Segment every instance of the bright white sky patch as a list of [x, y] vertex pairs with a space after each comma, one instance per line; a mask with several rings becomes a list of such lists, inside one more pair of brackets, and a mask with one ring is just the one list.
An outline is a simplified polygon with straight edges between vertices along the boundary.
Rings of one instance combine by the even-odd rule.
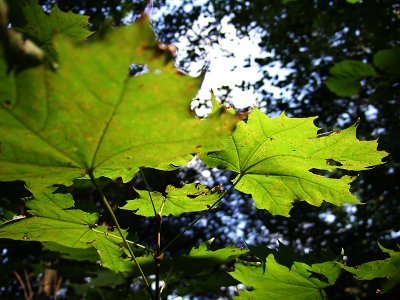
[[[200, 47], [206, 51], [206, 59], [190, 63], [189, 75], [198, 76], [202, 69], [207, 65], [207, 71], [201, 88], [198, 94], [198, 100], [191, 106], [198, 116], [204, 117], [211, 111], [203, 106], [197, 109], [198, 103], [203, 103], [211, 99], [211, 89], [219, 102], [226, 91], [218, 90], [224, 86], [229, 87], [231, 91], [227, 98], [229, 105], [234, 106], [236, 109], [241, 110], [255, 106], [263, 96], [251, 87], [244, 92], [240, 86], [244, 80], [245, 83], [255, 83], [263, 78], [263, 70], [268, 72], [272, 76], [278, 76], [279, 81], [283, 79], [292, 71], [283, 68], [278, 62], [273, 67], [269, 66], [262, 68], [253, 60], [256, 58], [274, 56], [270, 53], [264, 52], [258, 45], [261, 40], [261, 35], [254, 30], [249, 32], [247, 36], [243, 37], [239, 37], [235, 28], [230, 22], [233, 15], [227, 15], [222, 20], [218, 30], [225, 34], [225, 38], [219, 40], [218, 43], [212, 42], [208, 37], [207, 24], [216, 20], [211, 16], [206, 16], [202, 14], [192, 25], [185, 36], [181, 36], [175, 45], [178, 49], [177, 54], [177, 61], [183, 60], [187, 54], [184, 50], [190, 47], [190, 38], [200, 39]], [[152, 9], [150, 15], [155, 18], [159, 18], [167, 11], [182, 5], [182, 0], [175, 0], [168, 3], [168, 7], [163, 6], [161, 10]], [[274, 98], [281, 98], [282, 89], [272, 85], [269, 81], [264, 81], [264, 89], [271, 93]], [[205, 0], [197, 0], [184, 6], [184, 10], [191, 10], [195, 6], [204, 4]], [[290, 97], [290, 93], [286, 92], [284, 97]], [[232, 54], [227, 57], [227, 52]]]

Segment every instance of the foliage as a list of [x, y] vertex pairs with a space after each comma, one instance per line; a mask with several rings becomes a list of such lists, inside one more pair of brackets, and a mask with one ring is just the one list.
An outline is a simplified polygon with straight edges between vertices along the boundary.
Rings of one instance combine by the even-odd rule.
[[139, 195], [138, 199], [127, 201], [126, 205], [120, 208], [127, 210], [134, 210], [136, 214], [148, 217], [154, 216], [154, 212], [153, 208], [148, 206], [149, 203], [153, 203], [155, 211], [161, 215], [167, 216], [170, 215], [177, 215], [188, 212], [202, 211], [205, 210], [218, 200], [220, 194], [215, 191], [210, 191], [203, 185], [194, 183], [186, 185], [179, 189], [169, 185], [165, 191], [166, 196], [164, 197], [160, 192], [137, 191]]
[[312, 173], [312, 169], [333, 171], [338, 168], [346, 170], [361, 170], [366, 169], [370, 166], [379, 164], [384, 156], [376, 153], [377, 142], [359, 142], [355, 136], [356, 126], [324, 136], [317, 134], [318, 129], [313, 125], [314, 118], [288, 118], [284, 114], [274, 119], [268, 118], [256, 108], [249, 115], [247, 123], [240, 122], [232, 136], [228, 138], [224, 145], [225, 150], [200, 157], [208, 166], [227, 168], [240, 174], [240, 181], [235, 188], [245, 193], [251, 194], [259, 209], [266, 209], [272, 213], [287, 216], [294, 200], [302, 200], [319, 207], [323, 200], [339, 205], [345, 203], [357, 203], [357, 199], [348, 192], [348, 187], [353, 179], [351, 177], [331, 178]]
[[387, 249], [379, 245], [382, 251], [389, 254], [390, 258], [386, 258], [385, 260], [381, 260], [373, 261], [362, 264], [357, 267], [350, 267], [343, 264], [339, 264], [342, 268], [349, 272], [353, 273], [360, 280], [371, 280], [377, 278], [386, 278], [386, 281], [384, 282], [382, 290], [377, 291], [380, 293], [385, 293], [395, 286], [400, 282], [400, 252], [395, 250]]
[[[340, 96], [353, 96], [359, 94], [361, 89], [360, 80], [364, 79], [367, 77], [378, 77], [376, 70], [369, 64], [358, 61], [351, 60], [347, 60], [336, 64], [330, 69], [331, 77], [327, 79], [325, 83], [331, 91]], [[387, 74], [380, 75], [384, 78], [384, 75], [388, 75], [394, 78], [399, 75], [399, 65], [398, 61], [399, 51], [399, 47], [395, 48], [381, 50], [375, 54], [373, 59], [374, 65]]]
[[[272, 213], [287, 216], [294, 200], [301, 200], [317, 206], [324, 200], [339, 205], [357, 200], [349, 191], [352, 178], [341, 172], [365, 170], [381, 163], [387, 152], [377, 150], [377, 141], [359, 141], [356, 137], [356, 124], [341, 131], [319, 133], [311, 118], [268, 117], [255, 107], [246, 121], [240, 121], [241, 115], [216, 104], [211, 115], [204, 119], [197, 119], [189, 110], [190, 99], [194, 96], [200, 80], [188, 77], [175, 69], [171, 62], [171, 54], [160, 48], [151, 30], [148, 19], [142, 16], [134, 25], [112, 29], [104, 28], [92, 36], [82, 27], [83, 17], [69, 13], [65, 15], [56, 8], [48, 15], [44, 15], [36, 4], [27, 0], [11, 8], [17, 16], [10, 13], [11, 29], [5, 21], [6, 11], [2, 2], [2, 48], [0, 98], [0, 181], [24, 180], [30, 192], [25, 202], [26, 210], [3, 222], [0, 228], [0, 239], [32, 243], [41, 242], [43, 247], [65, 260], [78, 261], [78, 276], [92, 278], [89, 286], [74, 278], [76, 274], [70, 266], [69, 287], [77, 294], [89, 298], [97, 292], [104, 297], [105, 287], [117, 287], [112, 297], [119, 296], [159, 299], [165, 295], [187, 295], [217, 293], [221, 287], [242, 284], [252, 287], [253, 291], [239, 291], [238, 299], [295, 298], [302, 294], [304, 299], [326, 299], [325, 288], [334, 285], [341, 271], [336, 259], [328, 258], [311, 264], [299, 257], [288, 266], [277, 258], [283, 253], [271, 254], [269, 249], [252, 252], [232, 246], [216, 249], [210, 241], [177, 253], [171, 250], [170, 246], [235, 189], [252, 195], [259, 209], [266, 209]], [[210, 189], [194, 182], [180, 188], [169, 186], [160, 193], [152, 190], [146, 180], [145, 167], [165, 171], [181, 166], [195, 153], [210, 167], [225, 167], [240, 174], [228, 189], [217, 187]], [[119, 206], [134, 216], [154, 217], [154, 225], [140, 233], [120, 225], [117, 206], [111, 206], [105, 192], [106, 183], [129, 182], [135, 175], [143, 180], [147, 190], [131, 189], [137, 198]], [[164, 244], [160, 243], [165, 216], [202, 211], [198, 217]], [[10, 49], [22, 49], [20, 58], [25, 55], [24, 41], [15, 46], [10, 42], [15, 36], [29, 39], [41, 55], [35, 57], [34, 64], [24, 61], [16, 65], [16, 61], [9, 57]], [[81, 203], [75, 192], [77, 181], [88, 182], [97, 193], [105, 209]], [[141, 244], [150, 231], [155, 232], [154, 247]], [[18, 273], [13, 271], [27, 298], [29, 298]], [[134, 66], [142, 66], [142, 72], [135, 73], [128, 70]], [[393, 261], [397, 254], [388, 250]], [[391, 276], [391, 269], [380, 275]], [[103, 213], [109, 214], [110, 220], [102, 217]]]
[[234, 278], [253, 288], [251, 291], [239, 291], [239, 295], [236, 299], [264, 299], [268, 298], [291, 299], [325, 299], [326, 295], [323, 289], [328, 286], [333, 285], [340, 273], [340, 269], [332, 261], [319, 264], [314, 264], [310, 266], [304, 263], [295, 262], [290, 268], [279, 264], [275, 260], [273, 254], [269, 254], [266, 260], [266, 269], [264, 270], [256, 265], [246, 264], [242, 262], [238, 262], [234, 272], [230, 273]]
[[[245, 237], [273, 246], [278, 238], [299, 251], [328, 247], [339, 252], [343, 244], [350, 264], [358, 265], [366, 261], [380, 259], [381, 255], [375, 241], [393, 249], [399, 242], [400, 186], [399, 117], [400, 79], [396, 72], [399, 60], [395, 54], [399, 45], [400, 23], [398, 1], [350, 1], [359, 3], [352, 4], [347, 1], [260, 1], [210, 0], [195, 4], [191, 1], [182, 0], [182, 5], [165, 8], [160, 4], [162, 15], [157, 21], [159, 36], [165, 41], [174, 43], [186, 38], [189, 42], [180, 65], [186, 66], [193, 61], [208, 60], [208, 49], [224, 46], [224, 36], [230, 33], [234, 27], [237, 35], [253, 40], [260, 48], [259, 55], [253, 54], [242, 64], [264, 74], [256, 83], [245, 77], [239, 88], [255, 90], [259, 98], [258, 107], [272, 116], [283, 112], [287, 115], [301, 117], [318, 115], [317, 125], [325, 131], [347, 127], [357, 122], [357, 136], [364, 139], [379, 138], [379, 146], [391, 153], [385, 164], [368, 172], [361, 172], [351, 188], [361, 202], [368, 204], [354, 208], [344, 206], [336, 208], [324, 203], [320, 209], [312, 208], [300, 202], [295, 202], [289, 219], [258, 212], [254, 209], [251, 216], [241, 218], [248, 225], [243, 230]], [[364, 77], [354, 83], [362, 86], [352, 97], [339, 96], [331, 91], [324, 82], [331, 77], [330, 69], [336, 64], [347, 60], [352, 60], [368, 64], [375, 69], [377, 77]], [[349, 298], [371, 299], [377, 287], [371, 282], [361, 282], [357, 285], [348, 277], [340, 276], [338, 284]], [[251, 208], [250, 197], [234, 194], [231, 199], [236, 203], [234, 207], [226, 204], [223, 208], [227, 215], [244, 215]], [[208, 221], [209, 232], [217, 232], [225, 237], [224, 220], [216, 215]], [[376, 56], [381, 52], [392, 52], [387, 64], [392, 69], [377, 67]], [[285, 68], [286, 76], [277, 75], [275, 71], [277, 67]], [[331, 293], [330, 298], [344, 299], [344, 295]], [[232, 56], [231, 48], [223, 48], [225, 52]], [[266, 228], [262, 234], [252, 228]], [[276, 87], [282, 90], [281, 94], [275, 93]], [[222, 24], [230, 25], [228, 32]], [[233, 64], [241, 64], [232, 59]], [[332, 217], [329, 222], [325, 216]]]
[[332, 77], [325, 82], [329, 89], [333, 92], [340, 96], [350, 96], [357, 95], [360, 91], [361, 87], [360, 80], [368, 76], [376, 77], [377, 75], [373, 67], [368, 64], [357, 61], [347, 60], [342, 62], [335, 64], [330, 70]]

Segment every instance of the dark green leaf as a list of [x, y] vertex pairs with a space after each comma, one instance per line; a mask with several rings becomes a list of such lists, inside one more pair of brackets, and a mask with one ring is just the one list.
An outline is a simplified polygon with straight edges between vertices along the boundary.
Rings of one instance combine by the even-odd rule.
[[336, 64], [329, 70], [332, 76], [325, 81], [325, 83], [331, 91], [337, 94], [337, 95], [345, 97], [350, 96], [357, 95], [361, 87], [360, 82], [363, 79], [367, 77], [376, 77], [377, 75], [375, 69], [369, 64], [354, 60], [346, 60]]
[[394, 47], [396, 48], [389, 49], [385, 49], [378, 52], [374, 55], [374, 65], [383, 70], [387, 71], [392, 74], [395, 75], [400, 75], [400, 47]]

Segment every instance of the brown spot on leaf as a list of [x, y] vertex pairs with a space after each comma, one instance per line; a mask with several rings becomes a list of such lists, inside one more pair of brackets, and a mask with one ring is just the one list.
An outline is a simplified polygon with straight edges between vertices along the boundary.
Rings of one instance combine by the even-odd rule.
[[5, 100], [4, 100], [2, 104], [3, 108], [8, 109], [11, 107], [11, 101], [7, 99]]

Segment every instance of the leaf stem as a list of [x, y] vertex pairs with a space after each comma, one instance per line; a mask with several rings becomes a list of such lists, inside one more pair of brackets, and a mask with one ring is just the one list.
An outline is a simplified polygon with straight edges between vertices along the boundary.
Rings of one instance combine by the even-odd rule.
[[155, 218], [157, 215], [157, 211], [155, 207], [154, 202], [152, 198], [151, 192], [150, 191], [149, 184], [148, 184], [143, 171], [141, 166], [140, 171], [140, 173], [144, 181], [146, 188], [147, 192], [148, 190], [149, 198], [150, 198], [153, 209], [154, 214]]
[[145, 284], [152, 299], [153, 299], [153, 297], [151, 287], [149, 283], [134, 254], [125, 237], [122, 232], [122, 230], [116, 217], [109, 203], [101, 189], [97, 183], [95, 178], [94, 177], [92, 172], [89, 172], [89, 176], [91, 180], [99, 194], [101, 198], [103, 203], [107, 209], [117, 229], [125, 247], [126, 247], [131, 257], [138, 269], [142, 278], [143, 278]]
[[163, 256], [161, 250], [161, 238], [162, 216], [162, 210], [164, 206], [165, 200], [162, 204], [158, 212], [155, 207], [150, 190], [150, 188], [143, 171], [140, 167], [140, 171], [150, 198], [154, 213], [156, 231], [155, 240], [155, 245], [156, 249], [153, 255], [154, 260], [155, 264], [155, 298], [153, 299], [159, 300], [161, 296], [160, 281], [160, 266], [163, 260]]
[[163, 254], [161, 251], [161, 236], [162, 216], [160, 211], [155, 217], [157, 231], [156, 234], [156, 251], [153, 256], [154, 256], [155, 268], [156, 283], [155, 290], [155, 300], [159, 300], [161, 296], [160, 283], [160, 266], [163, 260]]
[[205, 211], [193, 221], [186, 227], [177, 235], [170, 241], [168, 242], [166, 246], [165, 245], [161, 251], [162, 255], [166, 250], [168, 248], [178, 239], [187, 231], [193, 227], [196, 223], [210, 212], [218, 203], [230, 193], [239, 182], [241, 180], [244, 175], [240, 174], [236, 181], [233, 184], [229, 189], [224, 191], [216, 201]]
[[[91, 228], [91, 230], [97, 233], [107, 234], [109, 236], [116, 239], [123, 240], [120, 236], [115, 235], [108, 232], [103, 232], [105, 231], [98, 230], [95, 228]], [[152, 249], [148, 248], [145, 246], [134, 242], [126, 239], [127, 243], [130, 244], [131, 244], [136, 247], [141, 248], [145, 250], [153, 253], [154, 251]]]

